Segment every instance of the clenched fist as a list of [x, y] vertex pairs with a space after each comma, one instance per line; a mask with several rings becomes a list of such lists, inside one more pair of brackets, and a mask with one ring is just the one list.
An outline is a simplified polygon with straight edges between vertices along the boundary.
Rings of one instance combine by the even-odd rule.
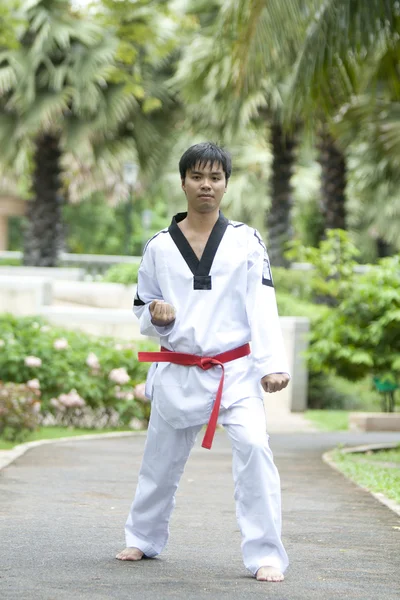
[[176, 315], [175, 310], [173, 306], [163, 301], [159, 300], [153, 300], [149, 308], [151, 316], [151, 321], [154, 325], [159, 326], [164, 326], [168, 325], [174, 321]]
[[265, 392], [269, 392], [270, 393], [280, 391], [285, 388], [288, 384], [290, 379], [289, 375], [286, 373], [275, 373], [262, 377], [261, 382], [262, 386]]

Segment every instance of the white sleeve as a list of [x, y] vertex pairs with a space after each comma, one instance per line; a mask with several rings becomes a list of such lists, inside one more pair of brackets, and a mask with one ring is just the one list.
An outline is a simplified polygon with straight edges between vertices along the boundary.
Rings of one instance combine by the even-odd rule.
[[251, 345], [252, 353], [260, 378], [273, 373], [289, 373], [288, 366], [279, 319], [275, 293], [268, 254], [259, 232], [255, 230], [250, 230], [251, 236], [248, 252], [247, 300], [246, 307], [251, 330]]
[[139, 320], [141, 334], [146, 336], [159, 338], [169, 335], [175, 325], [175, 321], [166, 326], [156, 326], [151, 322], [150, 305], [153, 300], [163, 300], [162, 294], [157, 280], [155, 263], [152, 246], [148, 245], [145, 249], [138, 273], [138, 284], [133, 306], [133, 311]]

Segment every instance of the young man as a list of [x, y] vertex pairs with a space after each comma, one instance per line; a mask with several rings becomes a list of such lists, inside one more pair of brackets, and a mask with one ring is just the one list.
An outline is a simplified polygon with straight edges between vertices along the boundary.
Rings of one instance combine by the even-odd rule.
[[231, 159], [225, 151], [210, 142], [191, 146], [182, 156], [179, 165], [183, 191], [187, 199], [187, 213], [176, 214], [168, 228], [159, 232], [146, 245], [139, 271], [137, 292], [133, 309], [139, 319], [142, 334], [159, 338], [162, 348], [160, 353], [144, 353], [139, 359], [152, 361], [147, 380], [147, 393], [152, 400], [152, 409], [137, 490], [125, 528], [127, 548], [116, 556], [121, 560], [139, 560], [144, 556], [153, 557], [160, 553], [167, 543], [170, 517], [175, 501], [175, 492], [197, 435], [204, 424], [208, 424], [203, 446], [210, 449], [217, 419], [226, 429], [231, 439], [233, 451], [233, 471], [238, 520], [242, 536], [243, 562], [259, 581], [282, 581], [288, 560], [281, 538], [280, 480], [268, 443], [262, 391], [275, 392], [287, 386], [289, 379], [267, 251], [258, 232], [242, 223], [228, 221], [219, 210], [231, 173]]

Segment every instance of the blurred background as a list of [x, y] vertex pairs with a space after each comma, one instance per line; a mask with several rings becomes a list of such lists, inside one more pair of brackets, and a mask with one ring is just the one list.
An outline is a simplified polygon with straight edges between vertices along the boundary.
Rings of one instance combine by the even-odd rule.
[[[306, 405], [313, 408], [396, 410], [394, 402], [400, 368], [400, 4], [391, 0], [126, 0], [3, 0], [0, 7], [0, 260], [3, 290], [18, 273], [32, 277], [33, 271], [16, 271], [23, 267], [52, 269], [53, 278], [126, 286], [135, 285], [139, 258], [146, 240], [169, 223], [172, 215], [185, 207], [177, 165], [182, 152], [193, 143], [210, 140], [226, 147], [233, 156], [233, 173], [222, 208], [227, 217], [258, 227], [267, 244], [273, 268], [281, 316], [307, 319], [310, 325]], [[91, 293], [90, 301], [60, 283], [51, 288], [52, 300], [43, 301], [40, 306], [54, 307], [40, 313], [60, 325], [83, 322], [83, 317], [54, 311], [59, 307], [96, 306], [100, 309], [131, 308], [121, 292], [106, 286]], [[24, 349], [12, 359], [0, 358], [0, 379], [25, 384], [32, 365], [25, 365], [26, 353], [39, 357], [42, 346], [69, 337], [63, 332], [34, 345], [29, 334], [19, 341], [17, 321], [3, 315], [0, 343], [11, 332]], [[43, 406], [73, 388], [89, 403], [95, 379], [82, 381], [63, 355], [67, 390], [58, 383], [41, 383]], [[121, 367], [117, 353], [108, 369]], [[134, 384], [142, 382], [144, 374], [140, 369], [136, 378]], [[128, 348], [125, 367], [133, 368]], [[105, 390], [91, 404], [104, 402]], [[10, 312], [10, 297], [0, 310]]]

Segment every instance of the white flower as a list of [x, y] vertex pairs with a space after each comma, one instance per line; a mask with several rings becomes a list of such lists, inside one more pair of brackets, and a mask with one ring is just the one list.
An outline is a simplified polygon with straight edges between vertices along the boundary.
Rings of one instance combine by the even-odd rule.
[[44, 333], [50, 331], [51, 328], [49, 326], [45, 325], [43, 326], [42, 326], [40, 330]]
[[40, 358], [33, 356], [26, 356], [24, 360], [24, 364], [29, 367], [39, 367], [42, 365], [42, 361]]
[[55, 340], [53, 344], [53, 347], [58, 350], [63, 350], [69, 347], [68, 341], [64, 338], [58, 338], [60, 339]]
[[3, 347], [5, 345], [5, 341], [2, 339], [0, 339], [0, 347]]
[[37, 329], [40, 327], [38, 322], [33, 322], [32, 324], [32, 328]]
[[91, 368], [95, 370], [97, 370], [100, 368], [100, 364], [98, 359], [96, 355], [92, 352], [90, 352], [86, 360], [86, 364]]
[[34, 390], [40, 390], [40, 383], [38, 379], [36, 378], [37, 379], [28, 380], [26, 384], [29, 389]]
[[123, 346], [121, 344], [117, 343], [117, 345], [116, 343], [114, 347], [115, 349], [115, 350], [119, 351], [123, 349]]
[[140, 383], [135, 386], [134, 390], [134, 394], [135, 398], [144, 402], [145, 402], [149, 401], [145, 394], [145, 390], [146, 384], [144, 383]]
[[130, 381], [130, 377], [126, 370], [126, 368], [122, 367], [118, 369], [113, 369], [109, 374], [109, 379], [121, 385], [128, 383]]
[[59, 399], [53, 398], [49, 400], [49, 402], [51, 406], [55, 407], [56, 408], [60, 408], [60, 404], [58, 400]]
[[33, 411], [35, 414], [39, 413], [41, 408], [41, 405], [39, 401], [37, 401], [32, 405]]
[[136, 418], [134, 418], [130, 421], [129, 426], [130, 428], [134, 430], [140, 430], [145, 428], [145, 423]]

